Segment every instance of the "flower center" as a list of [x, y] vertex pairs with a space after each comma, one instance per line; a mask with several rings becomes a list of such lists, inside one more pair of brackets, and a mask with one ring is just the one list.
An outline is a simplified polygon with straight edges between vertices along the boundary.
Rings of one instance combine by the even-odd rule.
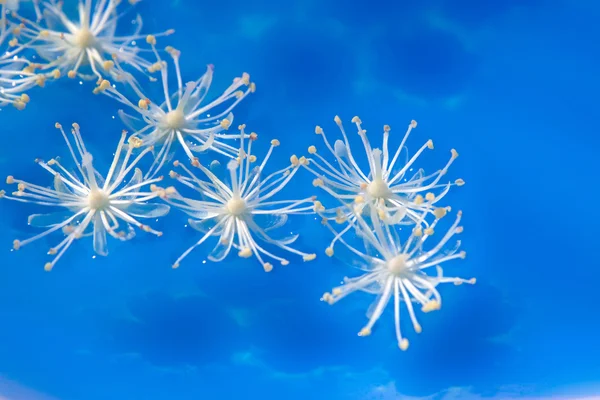
[[388, 185], [382, 178], [377, 178], [368, 184], [367, 189], [367, 193], [371, 196], [375, 198], [386, 198], [390, 195], [390, 191]]
[[407, 254], [399, 254], [387, 262], [387, 267], [390, 273], [397, 276], [402, 274], [407, 271], [407, 263], [406, 265], [407, 258]]
[[83, 49], [93, 47], [95, 42], [95, 38], [91, 31], [86, 28], [82, 28], [77, 31], [74, 35], [74, 44]]
[[236, 197], [229, 200], [226, 205], [226, 209], [231, 215], [238, 216], [242, 214], [246, 209], [246, 204], [244, 200], [238, 197]]
[[88, 203], [90, 208], [94, 210], [101, 210], [105, 208], [109, 205], [110, 201], [108, 195], [103, 191], [99, 189], [94, 189], [89, 193], [88, 198]]
[[182, 129], [185, 124], [185, 117], [183, 111], [178, 109], [176, 109], [167, 113], [165, 117], [165, 125], [169, 128], [175, 130]]

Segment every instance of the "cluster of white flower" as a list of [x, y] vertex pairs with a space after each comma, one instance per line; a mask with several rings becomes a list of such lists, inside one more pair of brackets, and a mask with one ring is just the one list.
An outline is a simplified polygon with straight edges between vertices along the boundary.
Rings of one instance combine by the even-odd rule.
[[[321, 299], [331, 304], [357, 290], [379, 295], [360, 334], [366, 337], [394, 294], [396, 333], [400, 349], [406, 350], [408, 342], [400, 333], [400, 303], [404, 301], [416, 332], [421, 332], [412, 304], [420, 303], [424, 312], [440, 309], [442, 299], [436, 287], [440, 282], [471, 283], [475, 281], [444, 277], [439, 263], [466, 256], [457, 246], [448, 251], [443, 248], [452, 236], [461, 232], [459, 211], [453, 224], [436, 245], [426, 250], [425, 242], [433, 234], [439, 220], [452, 210], [438, 205], [453, 185], [462, 186], [465, 181], [441, 182], [458, 153], [453, 149], [445, 167], [427, 176], [421, 168], [409, 177], [420, 154], [434, 147], [430, 139], [410, 158], [405, 144], [416, 123], [412, 120], [401, 143], [390, 152], [389, 142], [390, 126], [384, 126], [382, 149], [372, 148], [359, 117], [352, 118], [365, 149], [366, 163], [356, 159], [340, 118], [334, 117], [343, 137], [331, 145], [321, 127], [315, 128], [332, 157], [326, 158], [310, 145], [307, 157], [290, 156], [290, 164], [267, 175], [267, 162], [280, 141], [274, 138], [262, 162], [252, 152], [252, 145], [259, 135], [247, 132], [243, 124], [232, 134], [233, 109], [257, 88], [246, 73], [234, 79], [232, 84], [213, 100], [205, 101], [214, 74], [212, 64], [200, 78], [184, 84], [179, 63], [181, 53], [169, 45], [165, 50], [174, 64], [177, 88], [169, 89], [168, 66], [156, 48], [157, 37], [173, 34], [172, 29], [159, 34], [141, 35], [142, 21], [138, 15], [135, 32], [128, 36], [116, 36], [120, 0], [79, 0], [78, 19], [70, 19], [62, 10], [62, 1], [50, 0], [41, 4], [33, 0], [30, 20], [19, 14], [19, 1], [0, 1], [2, 12], [0, 31], [0, 106], [10, 104], [22, 111], [31, 98], [24, 91], [49, 79], [69, 78], [96, 79], [94, 93], [109, 96], [132, 111], [118, 113], [131, 132], [123, 131], [111, 164], [105, 175], [96, 170], [77, 123], [72, 124], [71, 136], [57, 123], [75, 165], [74, 171], [57, 158], [35, 161], [54, 177], [52, 185], [36, 184], [8, 176], [5, 183], [18, 185], [12, 195], [0, 190], [0, 198], [52, 207], [54, 213], [29, 215], [28, 224], [47, 229], [30, 239], [13, 241], [14, 250], [57, 231], [63, 234], [63, 240], [47, 252], [55, 257], [44, 265], [49, 272], [75, 240], [92, 235], [95, 254], [107, 256], [107, 236], [123, 241], [134, 238], [136, 228], [159, 236], [163, 234], [138, 220], [165, 216], [173, 206], [189, 215], [189, 225], [201, 233], [200, 239], [173, 263], [174, 269], [197, 247], [212, 238], [218, 239], [208, 259], [215, 262], [224, 260], [234, 247], [241, 258], [255, 256], [267, 273], [273, 269], [273, 260], [287, 266], [290, 261], [275, 250], [294, 254], [309, 262], [317, 256], [291, 247], [299, 235], [276, 237], [273, 232], [285, 225], [290, 214], [318, 214], [335, 236], [324, 252], [333, 257], [337, 241], [347, 247], [363, 275], [348, 279]], [[299, 171], [304, 169], [315, 175], [313, 184], [334, 199], [335, 206], [327, 209], [314, 195], [298, 199], [276, 199]], [[193, 198], [183, 196], [176, 187], [161, 185], [165, 168], [180, 150], [189, 162], [175, 161], [168, 176], [184, 188], [192, 189]], [[149, 76], [148, 85], [162, 84], [164, 99], [150, 99], [135, 75]], [[197, 157], [200, 152], [226, 158], [226, 171], [217, 160], [205, 164]], [[144, 174], [137, 166], [148, 153], [154, 159]], [[152, 62], [141, 56], [143, 49], [153, 56]], [[425, 273], [434, 265], [437, 269], [435, 276]], [[30, 53], [46, 62], [31, 62]], [[139, 48], [139, 41], [148, 45], [149, 49]], [[201, 176], [194, 174], [193, 169], [200, 169]], [[332, 222], [342, 227], [334, 230]]]

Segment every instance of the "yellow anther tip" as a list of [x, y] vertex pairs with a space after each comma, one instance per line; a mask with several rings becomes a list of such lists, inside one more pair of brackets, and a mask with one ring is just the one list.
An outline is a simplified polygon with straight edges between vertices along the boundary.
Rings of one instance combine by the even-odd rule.
[[362, 328], [358, 334], [360, 336], [369, 336], [371, 333], [371, 329], [366, 327], [364, 328]]
[[303, 259], [305, 262], [314, 260], [315, 258], [316, 260], [316, 254], [312, 253], [314, 254], [308, 254], [303, 256]]
[[409, 341], [406, 339], [402, 339], [399, 344], [399, 348], [403, 351], [406, 351], [408, 349], [409, 345]]

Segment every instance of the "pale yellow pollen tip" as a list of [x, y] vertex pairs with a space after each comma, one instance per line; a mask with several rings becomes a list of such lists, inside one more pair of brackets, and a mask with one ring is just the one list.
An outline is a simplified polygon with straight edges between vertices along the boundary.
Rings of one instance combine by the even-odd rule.
[[44, 270], [47, 272], [50, 272], [52, 270], [53, 266], [51, 262], [47, 262], [44, 266]]
[[225, 119], [221, 120], [220, 125], [223, 129], [227, 130], [230, 127], [231, 123], [227, 118], [223, 118]]
[[263, 264], [263, 268], [265, 272], [271, 272], [273, 269], [273, 265], [271, 263], [267, 262]]
[[150, 102], [148, 99], [140, 99], [138, 102], [138, 107], [145, 110], [148, 109]]
[[389, 132], [391, 130], [390, 126], [386, 124], [385, 126], [384, 124], [383, 130], [384, 128], [384, 132]]
[[403, 351], [406, 351], [408, 349], [409, 345], [409, 341], [406, 339], [402, 339], [399, 344], [399, 348]]
[[436, 300], [431, 300], [423, 305], [421, 310], [426, 313], [429, 312], [439, 310], [441, 307], [440, 303]]
[[280, 145], [280, 141], [276, 139], [272, 139], [274, 140], [271, 140], [271, 145], [275, 147], [279, 146]]
[[332, 304], [334, 303], [334, 300], [331, 294], [329, 293], [324, 293], [321, 299], [321, 300], [326, 302], [331, 305]]
[[422, 332], [422, 328], [420, 324], [416, 323], [414, 325], [414, 329], [416, 333], [420, 333]]
[[445, 216], [447, 212], [445, 208], [439, 207], [441, 208], [436, 208], [433, 213], [434, 213], [435, 217], [439, 219]]
[[316, 126], [315, 129], [315, 133], [318, 134], [323, 134], [323, 130], [320, 126]]
[[365, 336], [369, 336], [371, 333], [371, 329], [367, 327], [363, 327], [365, 328], [362, 328], [358, 334], [358, 335], [363, 337]]
[[307, 254], [303, 256], [303, 259], [305, 262], [314, 260], [315, 258], [316, 260], [316, 254], [312, 253], [313, 254]]
[[454, 159], [458, 157], [459, 156], [458, 152], [454, 149], [451, 149], [452, 158], [454, 158]]
[[248, 258], [252, 256], [252, 250], [249, 248], [244, 248], [238, 252], [238, 255], [243, 258]]
[[326, 255], [330, 257], [334, 255], [334, 249], [332, 247], [328, 247], [325, 251]]
[[314, 154], [317, 153], [317, 150], [315, 146], [313, 145], [312, 145], [308, 147], [308, 151], [310, 154]]
[[334, 118], [334, 120], [337, 125], [341, 125], [342, 123], [340, 117], [336, 115]]
[[360, 123], [358, 124], [362, 123], [362, 122], [358, 116], [354, 116], [351, 121], [351, 122], [356, 123]]
[[459, 178], [455, 180], [455, 184], [458, 186], [462, 186], [466, 183], [465, 182], [464, 180]]
[[156, 37], [153, 35], [147, 35], [146, 38], [146, 42], [151, 45], [156, 45]]
[[411, 120], [410, 125], [411, 128], [416, 128], [417, 126], [417, 121], [415, 120]]
[[297, 156], [296, 155], [292, 155], [290, 158], [290, 161], [293, 166], [298, 166], [299, 164], [299, 160]]
[[6, 184], [13, 184], [15, 183], [14, 178], [12, 175], [8, 175], [10, 176], [7, 176], [6, 180]]
[[13, 242], [13, 249], [15, 250], [19, 250], [21, 246], [21, 245], [20, 241], [15, 239]]
[[178, 263], [174, 263], [172, 266], [173, 269], [175, 269], [179, 268], [180, 264]]
[[426, 144], [429, 149], [433, 149], [434, 147], [433, 142], [430, 138], [430, 140], [428, 140]]
[[12, 105], [18, 110], [21, 111], [25, 109], [26, 107], [26, 103], [19, 99], [12, 101]]

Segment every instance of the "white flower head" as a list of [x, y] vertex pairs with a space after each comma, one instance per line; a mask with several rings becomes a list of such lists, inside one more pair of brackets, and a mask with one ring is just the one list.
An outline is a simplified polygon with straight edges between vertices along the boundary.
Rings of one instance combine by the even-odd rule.
[[[160, 189], [154, 185], [163, 178], [144, 180], [141, 169], [135, 168], [140, 159], [151, 150], [147, 149], [136, 156], [132, 156], [133, 149], [139, 146], [139, 138], [130, 137], [129, 144], [125, 144], [126, 132], [123, 132], [108, 173], [103, 176], [93, 167], [93, 158], [84, 145], [78, 124], [73, 124], [74, 147], [70, 142], [61, 125], [57, 123], [56, 127], [60, 130], [76, 165], [76, 172], [71, 172], [56, 158], [47, 162], [37, 159], [36, 163], [54, 176], [52, 189], [8, 176], [6, 180], [7, 184], [17, 184], [17, 190], [10, 196], [0, 190], [0, 198], [63, 209], [50, 214], [34, 214], [29, 216], [28, 223], [33, 226], [49, 228], [43, 232], [26, 240], [14, 240], [15, 250], [54, 232], [61, 231], [65, 234], [65, 238], [47, 253], [56, 257], [50, 262], [46, 263], [45, 268], [49, 272], [74, 241], [85, 236], [92, 235], [94, 251], [100, 255], [107, 256], [107, 234], [121, 241], [129, 240], [135, 236], [134, 227], [159, 236], [163, 234], [138, 221], [139, 218], [156, 218], [166, 215], [170, 209], [168, 205], [147, 202], [158, 197], [165, 197], [169, 189]], [[125, 230], [120, 230], [123, 223]], [[128, 182], [124, 181], [131, 176]]]

